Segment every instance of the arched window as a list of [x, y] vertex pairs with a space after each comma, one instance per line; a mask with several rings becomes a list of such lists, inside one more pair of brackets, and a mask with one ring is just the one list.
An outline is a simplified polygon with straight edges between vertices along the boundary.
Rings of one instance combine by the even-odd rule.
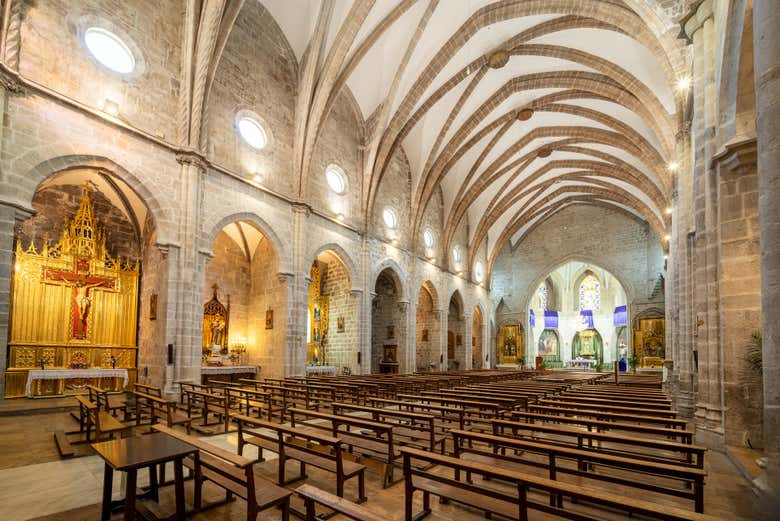
[[538, 308], [542, 310], [547, 310], [547, 304], [548, 290], [546, 285], [547, 284], [543, 283], [538, 287], [537, 292], [538, 299], [539, 305], [538, 303]]
[[579, 288], [579, 293], [580, 311], [587, 310], [598, 311], [600, 308], [600, 283], [594, 275], [588, 274], [582, 281]]

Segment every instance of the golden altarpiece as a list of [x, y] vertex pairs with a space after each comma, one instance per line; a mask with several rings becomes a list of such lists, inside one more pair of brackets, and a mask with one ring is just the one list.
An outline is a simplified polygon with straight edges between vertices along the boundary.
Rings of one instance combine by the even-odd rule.
[[321, 295], [321, 271], [316, 262], [312, 266], [310, 273], [311, 280], [308, 292], [308, 310], [309, 322], [308, 326], [309, 330], [307, 346], [307, 365], [325, 365], [326, 352], [325, 352], [327, 340], [329, 319], [329, 297]]
[[[5, 397], [24, 397], [29, 370], [37, 369], [125, 368], [130, 382], [135, 382], [136, 372], [139, 263], [112, 257], [106, 250], [106, 237], [95, 221], [89, 189], [85, 186], [83, 198], [73, 219], [65, 224], [61, 240], [51, 247], [46, 236], [40, 251], [36, 251], [35, 237], [27, 247], [23, 246], [21, 237], [17, 238], [12, 283], [11, 319]], [[38, 380], [33, 395], [46, 396], [80, 392], [88, 384], [121, 387], [121, 381], [114, 383], [116, 379], [95, 378], [91, 379]]]
[[500, 327], [496, 339], [496, 347], [497, 357], [499, 365], [518, 365], [518, 358], [525, 358], [525, 349], [523, 331], [522, 327], [517, 324], [512, 325], [504, 325]]
[[636, 329], [633, 330], [633, 335], [634, 353], [638, 359], [638, 366], [645, 368], [662, 368], [665, 356], [665, 317], [650, 317], [648, 318], [640, 318], [635, 322]]

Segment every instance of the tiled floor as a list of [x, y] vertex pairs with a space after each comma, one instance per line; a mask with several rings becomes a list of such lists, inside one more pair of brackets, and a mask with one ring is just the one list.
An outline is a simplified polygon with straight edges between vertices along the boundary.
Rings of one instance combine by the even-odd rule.
[[[100, 516], [99, 504], [102, 487], [103, 466], [99, 457], [92, 455], [59, 461], [52, 438], [52, 430], [75, 427], [75, 422], [64, 412], [42, 414], [0, 417], [0, 521], [11, 521], [35, 519], [78, 521], [82, 520], [97, 521]], [[753, 508], [754, 497], [748, 483], [724, 454], [712, 451], [706, 455], [707, 483], [705, 490], [705, 512], [726, 520], [745, 521], [759, 519]], [[399, 482], [386, 489], [381, 489], [378, 475], [370, 473], [366, 476], [369, 501], [364, 505], [391, 520], [403, 519], [403, 484]], [[484, 519], [483, 514], [454, 505], [443, 505], [433, 500], [431, 520], [459, 519], [464, 521]], [[245, 504], [239, 500], [234, 503], [195, 515], [192, 520], [237, 520], [246, 518]], [[335, 484], [330, 474], [310, 469], [307, 482], [335, 493]], [[209, 441], [235, 452], [236, 434], [210, 436]], [[171, 513], [173, 505], [172, 487], [165, 487], [162, 492], [159, 507], [162, 513]], [[258, 473], [271, 480], [275, 479], [276, 461], [271, 459], [258, 468]], [[207, 498], [218, 499], [223, 495], [220, 490], [209, 485], [206, 490]], [[265, 520], [280, 519], [278, 511], [270, 510], [261, 514], [258, 519]], [[122, 488], [121, 475], [116, 475], [113, 493], [118, 497]], [[356, 483], [348, 482], [346, 498], [356, 497]], [[688, 501], [667, 500], [671, 504], [690, 509]], [[186, 487], [188, 504], [192, 498], [192, 481]], [[148, 478], [143, 471], [138, 478], [143, 485]], [[628, 519], [616, 514], [605, 517], [611, 519]], [[604, 489], [620, 494], [619, 486]], [[549, 517], [537, 514], [530, 519], [545, 519]], [[301, 508], [301, 502], [296, 498], [292, 506]], [[89, 448], [83, 445], [79, 449], [87, 453]], [[147, 502], [153, 511], [158, 506]], [[289, 486], [293, 490], [300, 482]], [[637, 497], [636, 490], [628, 492]], [[292, 463], [288, 472], [294, 472]], [[416, 502], [419, 509], [419, 493]], [[400, 468], [395, 476], [400, 477]]]

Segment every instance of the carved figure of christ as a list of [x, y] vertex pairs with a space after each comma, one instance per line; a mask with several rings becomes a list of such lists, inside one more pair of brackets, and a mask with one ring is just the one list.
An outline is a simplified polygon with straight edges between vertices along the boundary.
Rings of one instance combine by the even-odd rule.
[[91, 306], [90, 289], [114, 289], [114, 279], [106, 277], [100, 277], [81, 273], [47, 269], [44, 275], [44, 279], [48, 282], [59, 282], [64, 284], [73, 288], [73, 323], [72, 338], [79, 339], [85, 339], [87, 335], [87, 319]]

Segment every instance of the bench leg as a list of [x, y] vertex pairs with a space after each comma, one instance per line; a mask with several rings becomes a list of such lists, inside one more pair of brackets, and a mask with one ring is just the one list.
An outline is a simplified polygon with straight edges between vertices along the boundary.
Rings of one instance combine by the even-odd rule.
[[359, 494], [358, 503], [362, 503], [367, 501], [367, 497], [365, 493], [365, 472], [360, 472], [358, 475], [358, 490]]
[[101, 521], [108, 521], [111, 516], [111, 501], [112, 495], [113, 473], [113, 468], [107, 463], [105, 463], [104, 470], [103, 495], [102, 500]]
[[185, 496], [184, 487], [183, 464], [182, 458], [177, 458], [174, 462], [175, 488], [176, 518], [179, 521], [183, 521], [186, 519]]
[[290, 517], [290, 502], [289, 497], [285, 499], [285, 500], [280, 507], [282, 514], [282, 521], [289, 521]]

